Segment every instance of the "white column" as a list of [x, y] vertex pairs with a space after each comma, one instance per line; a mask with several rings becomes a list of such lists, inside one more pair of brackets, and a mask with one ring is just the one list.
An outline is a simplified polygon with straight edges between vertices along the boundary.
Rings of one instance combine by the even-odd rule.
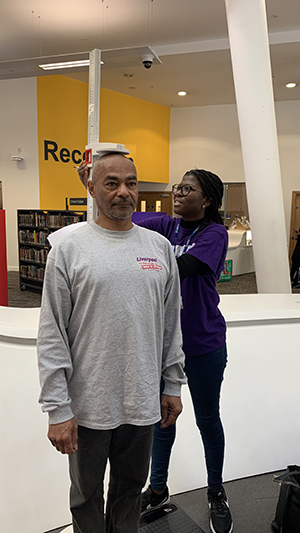
[[[99, 142], [100, 109], [100, 88], [101, 66], [101, 51], [98, 49], [94, 49], [89, 55], [89, 98], [88, 121], [88, 144], [95, 144]], [[97, 208], [95, 200], [90, 195], [87, 190], [87, 218], [88, 222], [91, 222], [97, 218]]]
[[253, 240], [253, 250], [258, 289], [259, 293], [290, 293], [288, 252], [285, 223], [275, 113], [265, 4], [265, 0], [225, 0], [232, 62], [243, 157], [248, 202]]

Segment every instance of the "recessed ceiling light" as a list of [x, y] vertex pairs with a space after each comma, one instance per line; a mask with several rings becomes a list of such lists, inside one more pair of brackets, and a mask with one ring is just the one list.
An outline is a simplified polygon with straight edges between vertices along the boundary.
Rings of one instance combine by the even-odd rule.
[[179, 91], [178, 94], [180, 96], [185, 96], [187, 93], [184, 91]]
[[129, 77], [127, 78], [132, 77], [133, 77], [133, 74], [131, 73], [124, 73], [123, 76], [125, 77]]
[[[57, 63], [43, 64], [38, 66], [44, 70], [51, 70], [69, 68], [73, 68], [85, 66], [89, 66], [89, 59], [85, 60], [73, 61], [70, 61]], [[102, 62], [101, 60], [101, 64], [104, 64], [103, 60]]]
[[129, 86], [129, 89], [133, 89], [132, 90], [136, 89], [136, 86]]
[[291, 83], [286, 84], [287, 89], [288, 88], [292, 88], [296, 87], [297, 84], [293, 82]]

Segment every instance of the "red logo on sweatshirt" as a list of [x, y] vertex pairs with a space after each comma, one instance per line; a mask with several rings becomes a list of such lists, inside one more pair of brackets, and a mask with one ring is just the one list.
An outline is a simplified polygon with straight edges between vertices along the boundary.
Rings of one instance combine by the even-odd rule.
[[150, 270], [157, 270], [161, 271], [162, 269], [162, 267], [157, 263], [157, 259], [156, 258], [138, 257], [137, 256], [137, 260], [138, 264], [143, 268], [141, 269]]

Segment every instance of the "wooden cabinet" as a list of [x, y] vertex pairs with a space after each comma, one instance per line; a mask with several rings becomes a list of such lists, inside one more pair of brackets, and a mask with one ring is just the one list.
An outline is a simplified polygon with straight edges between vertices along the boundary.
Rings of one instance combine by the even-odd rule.
[[163, 192], [157, 191], [148, 192], [144, 191], [140, 191], [138, 199], [137, 210], [139, 212], [162, 212], [167, 214], [173, 216], [173, 212], [172, 191], [167, 191]]
[[20, 290], [31, 290], [41, 292], [43, 283], [46, 262], [48, 253], [51, 247], [47, 239], [48, 235], [61, 227], [86, 220], [86, 211], [65, 211], [43, 210], [18, 210], [18, 232], [19, 254], [19, 264]]

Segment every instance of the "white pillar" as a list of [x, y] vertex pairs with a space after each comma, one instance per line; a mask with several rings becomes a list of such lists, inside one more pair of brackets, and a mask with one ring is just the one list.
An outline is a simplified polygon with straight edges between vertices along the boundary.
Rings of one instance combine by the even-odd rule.
[[288, 253], [284, 213], [279, 157], [271, 72], [265, 2], [264, 0], [225, 0], [235, 88], [248, 201], [253, 241], [253, 250], [258, 289], [259, 293], [290, 293]]

